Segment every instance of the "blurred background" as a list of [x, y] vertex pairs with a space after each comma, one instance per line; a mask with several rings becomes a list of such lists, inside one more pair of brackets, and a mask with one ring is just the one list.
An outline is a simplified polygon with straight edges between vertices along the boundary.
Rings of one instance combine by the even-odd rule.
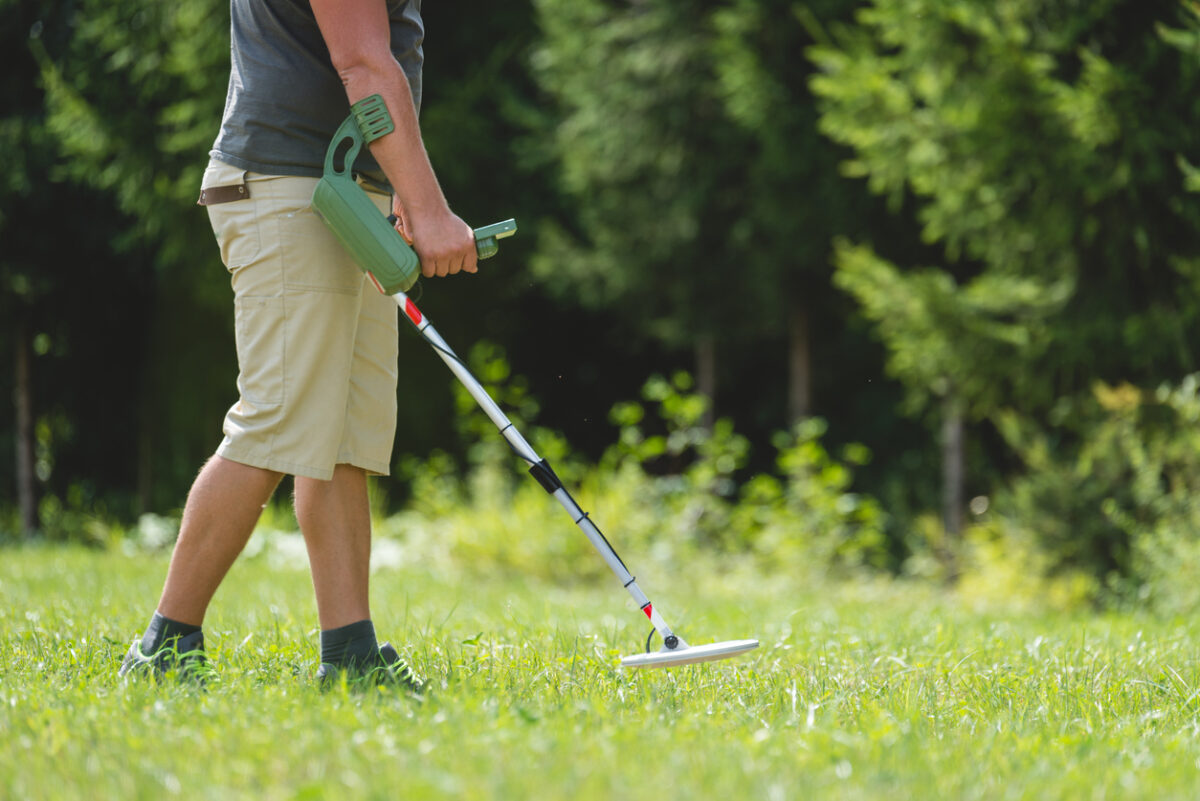
[[[1145, 602], [1180, 611], [1200, 606], [1200, 192], [1200, 4], [1191, 0], [634, 0], [426, 3], [424, 139], [451, 206], [473, 226], [515, 216], [521, 230], [477, 276], [428, 281], [414, 294], [441, 331], [568, 476], [612, 494], [628, 474], [627, 501], [678, 522], [677, 545], [746, 555], [783, 570], [872, 571], [1003, 592], [1032, 579], [1041, 598], [1088, 604]], [[204, 211], [194, 201], [223, 107], [229, 68], [229, 12], [225, 0], [0, 0], [0, 98], [0, 391], [0, 540], [110, 544], [178, 514], [194, 474], [220, 441], [221, 418], [236, 396], [231, 293]], [[480, 492], [511, 499], [523, 477], [427, 345], [403, 330], [395, 475], [375, 496], [379, 516], [477, 506]], [[662, 516], [647, 523], [646, 542], [662, 537]], [[511, 470], [499, 489], [478, 477]]]

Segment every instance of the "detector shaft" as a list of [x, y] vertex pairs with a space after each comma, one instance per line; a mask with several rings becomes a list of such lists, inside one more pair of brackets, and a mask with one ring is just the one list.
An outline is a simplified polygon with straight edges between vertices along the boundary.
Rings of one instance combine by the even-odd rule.
[[541, 458], [498, 405], [410, 298], [402, 291], [396, 291], [391, 296], [418, 332], [430, 345], [498, 429], [515, 453], [529, 465], [531, 473], [568, 513], [599, 553], [665, 642], [675, 642], [673, 633], [606, 538], [570, 494], [545, 460]]

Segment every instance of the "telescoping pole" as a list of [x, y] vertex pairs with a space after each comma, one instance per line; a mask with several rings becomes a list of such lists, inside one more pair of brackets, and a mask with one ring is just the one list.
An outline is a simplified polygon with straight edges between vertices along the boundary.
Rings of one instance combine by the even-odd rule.
[[563, 507], [601, 555], [637, 605], [650, 620], [668, 649], [674, 648], [680, 641], [638, 585], [636, 580], [603, 534], [568, 492], [547, 461], [541, 458], [450, 347], [405, 292], [397, 290], [391, 296], [423, 339], [429, 343], [500, 431], [514, 452], [529, 465], [529, 472]]

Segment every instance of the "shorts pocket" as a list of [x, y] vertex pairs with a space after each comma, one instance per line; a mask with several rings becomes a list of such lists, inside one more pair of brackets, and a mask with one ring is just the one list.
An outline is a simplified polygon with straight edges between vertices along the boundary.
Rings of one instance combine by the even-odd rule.
[[222, 262], [228, 270], [232, 271], [253, 261], [259, 254], [261, 247], [260, 225], [257, 219], [254, 198], [246, 199], [207, 207], [211, 227], [219, 245]]
[[274, 406], [284, 402], [284, 355], [286, 330], [283, 297], [244, 296], [235, 298], [235, 339], [239, 366], [238, 387], [243, 401], [259, 406]]
[[[256, 202], [252, 193], [245, 199], [213, 204], [206, 207], [212, 229], [219, 246], [223, 264], [231, 271], [252, 261], [259, 253], [261, 246], [261, 237], [256, 216]], [[202, 179], [202, 189], [225, 186], [247, 185], [247, 175], [245, 170], [211, 159]]]
[[278, 238], [283, 251], [283, 278], [285, 287], [290, 290], [322, 292], [356, 295], [362, 291], [364, 275], [324, 221], [311, 206], [311, 191], [302, 199], [296, 197], [291, 205], [279, 208], [275, 216], [275, 222], [278, 227]]

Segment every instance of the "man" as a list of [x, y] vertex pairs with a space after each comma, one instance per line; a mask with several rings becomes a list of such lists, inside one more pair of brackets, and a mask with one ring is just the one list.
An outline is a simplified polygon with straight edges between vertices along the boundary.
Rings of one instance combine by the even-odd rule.
[[158, 608], [140, 642], [133, 643], [120, 675], [203, 665], [203, 619], [214, 593], [251, 534], [260, 513], [284, 474], [295, 475], [295, 509], [309, 556], [321, 630], [321, 679], [372, 672], [420, 686], [390, 646], [379, 647], [370, 616], [368, 593], [370, 542], [367, 475], [388, 472], [396, 417], [397, 307], [373, 289], [309, 204], [329, 142], [353, 103], [378, 93], [386, 103], [396, 130], [373, 141], [355, 166], [381, 212], [393, 211], [418, 255], [426, 278], [477, 270], [473, 232], [447, 205], [424, 149], [417, 121], [421, 87], [423, 25], [416, 0], [232, 0], [232, 67], [224, 117], [203, 182], [200, 203], [206, 206], [234, 290], [240, 397], [225, 417], [223, 441], [191, 487]]

